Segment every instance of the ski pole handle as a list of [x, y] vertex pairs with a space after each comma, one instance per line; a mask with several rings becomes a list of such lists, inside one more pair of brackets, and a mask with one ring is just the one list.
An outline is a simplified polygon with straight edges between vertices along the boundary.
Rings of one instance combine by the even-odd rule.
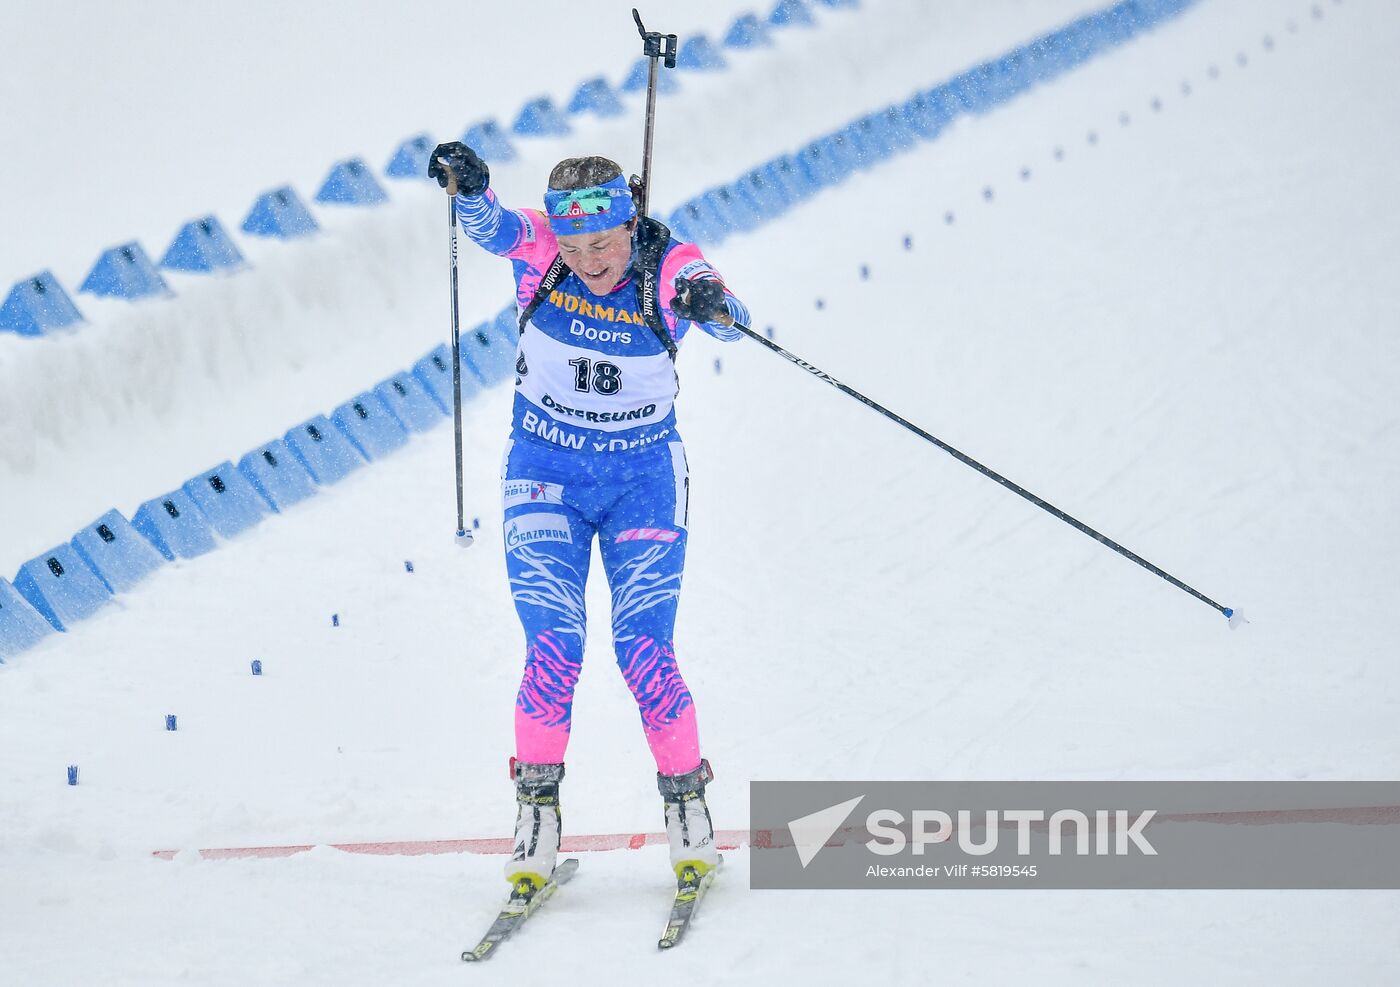
[[446, 159], [439, 157], [436, 159], [440, 165], [442, 165], [448, 177], [448, 182], [446, 188], [446, 192], [449, 197], [455, 197], [457, 193], [457, 186], [455, 174], [452, 171]]
[[634, 7], [631, 12], [644, 44], [644, 58], [661, 58], [666, 68], [675, 68], [678, 50], [678, 36], [674, 34], [664, 34], [649, 31], [645, 28], [638, 9]]
[[638, 215], [644, 217], [648, 215], [654, 125], [658, 75], [658, 60], [668, 68], [675, 68], [678, 48], [678, 38], [675, 34], [666, 35], [646, 30], [638, 10], [633, 7], [632, 14], [643, 42], [643, 53], [648, 62], [642, 170], [640, 181], [634, 192]]

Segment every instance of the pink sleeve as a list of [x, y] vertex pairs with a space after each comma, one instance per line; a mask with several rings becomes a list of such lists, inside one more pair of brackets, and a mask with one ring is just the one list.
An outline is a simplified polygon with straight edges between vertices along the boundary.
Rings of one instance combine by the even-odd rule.
[[533, 209], [511, 210], [519, 221], [521, 226], [516, 243], [503, 255], [511, 259], [525, 261], [533, 266], [541, 264], [547, 266], [558, 252], [557, 240], [543, 213]]
[[559, 250], [556, 237], [542, 212], [531, 209], [514, 210], [521, 223], [521, 231], [515, 244], [503, 255], [516, 262], [518, 303], [523, 307], [529, 304]]

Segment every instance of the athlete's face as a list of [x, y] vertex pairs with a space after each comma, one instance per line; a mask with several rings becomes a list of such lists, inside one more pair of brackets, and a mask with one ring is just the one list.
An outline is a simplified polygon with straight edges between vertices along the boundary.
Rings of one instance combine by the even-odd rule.
[[561, 257], [572, 272], [578, 276], [593, 294], [602, 295], [611, 291], [625, 274], [632, 253], [632, 232], [636, 221], [630, 221], [624, 225], [600, 232], [562, 235], [556, 236]]

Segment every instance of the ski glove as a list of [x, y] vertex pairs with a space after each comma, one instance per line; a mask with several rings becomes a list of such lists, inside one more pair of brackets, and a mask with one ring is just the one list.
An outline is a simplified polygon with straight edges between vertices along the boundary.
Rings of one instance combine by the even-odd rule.
[[428, 177], [435, 179], [442, 188], [447, 189], [450, 180], [455, 180], [458, 194], [473, 196], [483, 194], [489, 183], [489, 168], [473, 149], [458, 141], [438, 144], [431, 155], [428, 166]]
[[712, 279], [693, 279], [677, 278], [674, 283], [676, 294], [670, 304], [672, 310], [678, 317], [698, 323], [711, 323], [728, 314], [724, 287], [719, 281]]

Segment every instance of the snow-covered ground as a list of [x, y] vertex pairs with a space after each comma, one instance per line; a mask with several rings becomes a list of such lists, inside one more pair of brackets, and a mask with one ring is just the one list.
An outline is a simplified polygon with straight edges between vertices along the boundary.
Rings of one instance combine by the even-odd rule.
[[[1400, 188], [1393, 180], [1400, 15], [1382, 1], [1203, 0], [1176, 21], [805, 205], [780, 221], [707, 252], [779, 342], [1254, 620], [1233, 634], [1217, 614], [759, 348], [694, 337], [682, 352], [680, 415], [693, 475], [691, 546], [677, 647], [697, 703], [719, 827], [746, 826], [748, 780], [779, 778], [1394, 778], [1400, 770], [1393, 559], [1400, 546], [1400, 415], [1396, 405]], [[544, 975], [587, 984], [679, 975], [703, 982], [1012, 982], [1387, 983], [1400, 940], [1395, 892], [797, 893], [747, 891], [747, 851], [734, 851], [682, 955], [653, 949], [668, 894], [663, 849], [586, 854], [576, 882], [493, 965], [466, 971], [456, 957], [502, 894], [498, 856], [362, 857], [326, 848], [274, 861], [152, 860], [154, 849], [503, 836], [511, 816], [506, 768], [521, 644], [493, 535], [509, 389], [494, 389], [467, 408], [468, 501], [485, 534], [467, 553], [453, 546], [451, 428], [444, 427], [204, 558], [171, 566], [103, 613], [0, 666], [0, 977], [5, 983], [426, 984]], [[268, 359], [240, 373], [196, 373], [200, 359], [126, 351], [192, 375], [165, 407], [122, 402], [123, 379], [109, 393], [110, 425], [77, 414], [58, 438], [2, 464], [5, 571], [112, 505], [126, 509], [389, 374], [442, 336], [441, 197], [419, 189], [381, 216], [352, 219], [300, 258], [270, 255], [252, 274], [286, 292], [284, 326], [307, 324], [316, 346], [245, 328]], [[1090, 9], [1073, 3], [933, 4], [875, 0], [664, 102], [658, 180], [682, 196]], [[604, 634], [595, 634], [578, 697], [564, 795], [569, 833], [652, 832], [660, 822], [650, 760]], [[500, 176], [507, 199], [532, 202], [549, 160], [587, 144], [635, 155], [633, 119], [539, 146]], [[131, 443], [100, 499], [67, 487], [91, 462], [86, 429]], [[132, 313], [39, 346], [96, 352], [150, 338]], [[468, 309], [483, 316], [509, 297], [503, 265], [470, 259]], [[253, 303], [232, 280], [181, 289], [180, 312]], [[349, 281], [374, 266], [366, 240], [398, 245], [371, 306]], [[312, 183], [329, 154], [320, 140], [287, 155]], [[329, 279], [299, 303], [292, 289], [307, 268]], [[706, 107], [704, 133], [680, 134], [677, 117]], [[526, 94], [501, 81], [500, 115]], [[330, 24], [350, 46], [364, 25]], [[606, 613], [607, 595], [595, 581], [589, 608]], [[63, 785], [68, 763], [82, 765], [82, 785]], [[396, 105], [419, 108], [416, 79]], [[167, 225], [207, 207], [190, 200]], [[205, 409], [201, 388], [229, 405]]]

